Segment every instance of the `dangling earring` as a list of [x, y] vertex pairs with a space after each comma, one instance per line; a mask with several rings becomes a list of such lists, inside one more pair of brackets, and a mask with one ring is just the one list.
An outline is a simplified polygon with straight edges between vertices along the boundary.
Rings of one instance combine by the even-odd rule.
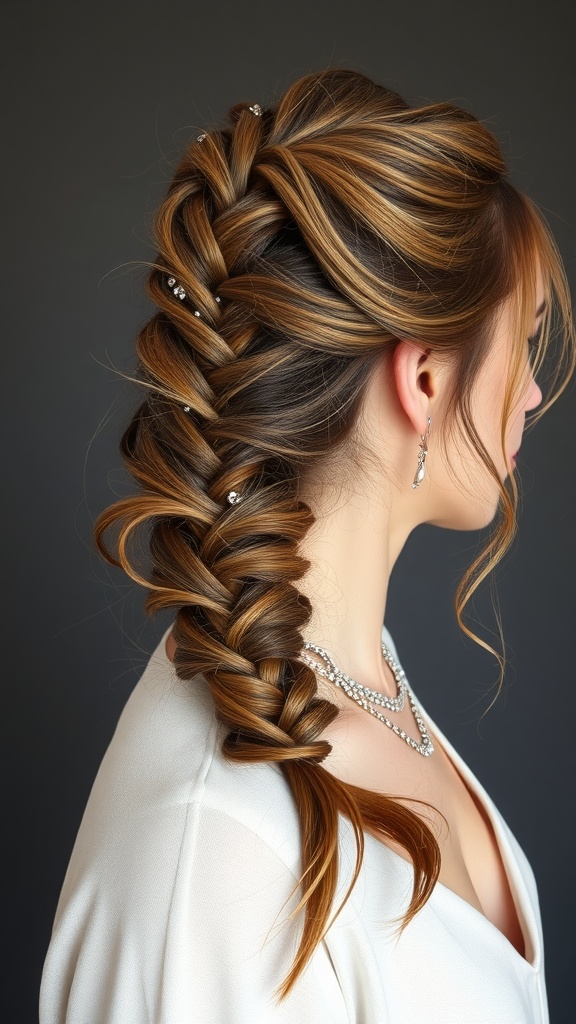
[[425, 460], [428, 453], [427, 443], [430, 433], [431, 419], [429, 416], [426, 434], [421, 434], [420, 449], [418, 455], [418, 464], [412, 487], [417, 488], [425, 476]]

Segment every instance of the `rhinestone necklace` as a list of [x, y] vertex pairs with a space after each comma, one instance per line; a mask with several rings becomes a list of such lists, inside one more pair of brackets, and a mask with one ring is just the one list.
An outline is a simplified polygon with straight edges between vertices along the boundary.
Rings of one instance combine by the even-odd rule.
[[[324, 669], [315, 659], [305, 653], [301, 653], [301, 659], [320, 675], [328, 679], [341, 689], [352, 699], [372, 715], [388, 726], [391, 730], [419, 753], [426, 757], [433, 753], [434, 747], [430, 736], [407, 683], [404, 671], [394, 658], [388, 647], [382, 642], [382, 654], [394, 674], [397, 690], [397, 697], [388, 697], [358, 683], [338, 668], [326, 650], [315, 644], [306, 641], [303, 649], [315, 651], [329, 666], [329, 670]], [[379, 706], [395, 711], [401, 711], [404, 706], [406, 694], [422, 740], [417, 742], [379, 710]]]

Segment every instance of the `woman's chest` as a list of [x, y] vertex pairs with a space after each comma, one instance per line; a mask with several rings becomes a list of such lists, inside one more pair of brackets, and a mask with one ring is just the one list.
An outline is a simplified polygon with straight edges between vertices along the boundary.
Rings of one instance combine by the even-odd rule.
[[[423, 757], [378, 720], [365, 714], [366, 722], [354, 708], [352, 714], [339, 717], [333, 739], [333, 752], [323, 763], [327, 769], [350, 783], [394, 797], [425, 820], [438, 840], [441, 854], [441, 867], [438, 881], [483, 914], [503, 933], [522, 956], [532, 961], [533, 950], [526, 948], [522, 931], [499, 848], [489, 817], [476, 796], [471, 791], [433, 735], [434, 753], [428, 757]], [[416, 740], [420, 737], [409, 706], [402, 711], [392, 716], [396, 724]], [[399, 844], [387, 839], [387, 844], [401, 857], [408, 859], [407, 851]]]
[[[397, 792], [407, 794], [406, 804], [410, 805], [409, 794], [419, 793], [432, 807], [428, 807], [414, 803], [412, 809], [426, 817], [438, 838], [441, 852], [441, 867], [438, 881], [458, 895], [486, 917], [505, 935], [520, 955], [529, 960], [533, 958], [533, 950], [527, 948], [502, 857], [491, 821], [477, 796], [468, 787], [437, 741], [434, 753], [428, 760], [434, 764], [408, 768]], [[426, 767], [433, 768], [427, 775]], [[424, 782], [418, 778], [424, 774]]]

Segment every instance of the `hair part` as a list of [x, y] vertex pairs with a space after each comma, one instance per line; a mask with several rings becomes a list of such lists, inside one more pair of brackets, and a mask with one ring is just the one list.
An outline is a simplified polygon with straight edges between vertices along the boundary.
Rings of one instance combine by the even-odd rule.
[[[355, 427], [366, 385], [377, 361], [402, 338], [423, 339], [431, 350], [455, 362], [454, 395], [448, 424], [480, 459], [500, 487], [500, 516], [493, 536], [458, 586], [454, 605], [461, 630], [499, 658], [503, 679], [504, 659], [463, 624], [462, 613], [475, 590], [501, 559], [515, 534], [518, 491], [513, 475], [504, 485], [474, 426], [470, 400], [474, 382], [488, 352], [497, 308], [515, 296], [514, 360], [503, 411], [502, 434], [526, 367], [526, 339], [534, 318], [536, 259], [542, 271], [549, 303], [535, 355], [538, 370], [550, 354], [552, 311], [556, 311], [560, 333], [550, 391], [538, 419], [564, 389], [576, 361], [569, 293], [562, 262], [543, 218], [532, 202], [505, 179], [506, 168], [495, 137], [472, 114], [445, 102], [410, 108], [398, 94], [351, 70], [330, 69], [304, 76], [258, 118], [242, 103], [232, 107], [226, 124], [187, 146], [156, 216], [155, 229], [158, 253], [147, 278], [147, 293], [158, 309], [138, 333], [139, 381], [145, 395], [121, 438], [121, 454], [141, 492], [113, 503], [95, 520], [94, 538], [101, 555], [147, 589], [146, 613], [177, 608], [175, 670], [182, 680], [202, 675], [209, 685], [219, 720], [229, 729], [222, 751], [232, 761], [279, 763], [293, 795], [301, 823], [303, 929], [296, 957], [278, 993], [287, 996], [328, 928], [337, 883], [339, 814], [350, 820], [357, 844], [357, 862], [341, 909], [351, 892], [362, 864], [364, 831], [401, 843], [414, 865], [414, 888], [401, 931], [429, 898], [440, 872], [440, 845], [425, 821], [391, 797], [343, 783], [322, 767], [331, 746], [318, 738], [338, 713], [335, 705], [318, 697], [314, 671], [298, 658], [312, 607], [296, 584], [310, 566], [298, 547], [314, 520], [313, 510], [298, 497], [302, 481], [318, 472], [326, 459], [349, 455], [356, 443]], [[146, 527], [153, 569], [144, 575], [129, 547]], [[189, 301], [178, 301], [164, 283], [172, 273], [184, 288]], [[103, 539], [113, 525], [119, 529], [113, 554]], [[239, 506], [225, 503], [231, 488], [244, 492]]]

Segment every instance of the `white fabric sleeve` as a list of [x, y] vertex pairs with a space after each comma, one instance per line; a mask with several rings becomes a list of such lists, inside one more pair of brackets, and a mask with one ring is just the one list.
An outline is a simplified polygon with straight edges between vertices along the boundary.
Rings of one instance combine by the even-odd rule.
[[189, 949], [193, 967], [189, 972], [177, 964], [177, 974], [169, 982], [172, 992], [179, 995], [182, 1006], [195, 1013], [198, 1021], [222, 1024], [322, 1024], [327, 1021], [348, 1024], [348, 1018], [337, 978], [324, 943], [319, 945], [309, 966], [290, 997], [279, 1005], [274, 1002], [274, 991], [289, 971], [301, 936], [303, 913], [293, 921], [286, 920], [301, 898], [299, 890], [290, 898], [298, 880], [268, 845], [257, 834], [222, 811], [204, 807], [199, 823], [192, 863], [182, 878], [191, 891], [177, 901], [181, 933], [193, 936]]
[[349, 1024], [350, 1020], [337, 976], [325, 943], [321, 942], [291, 994], [278, 1005], [273, 994], [290, 969], [301, 934], [303, 915], [290, 922], [286, 918], [299, 901], [299, 891], [289, 897], [298, 880], [272, 848], [254, 831], [225, 812], [200, 802], [188, 805], [181, 845], [171, 862], [145, 832], [141, 849], [135, 836], [130, 856], [124, 848], [119, 859], [98, 866], [96, 885], [72, 879], [73, 898], [63, 909], [45, 968], [41, 1005], [41, 1024], [326, 1024]]

